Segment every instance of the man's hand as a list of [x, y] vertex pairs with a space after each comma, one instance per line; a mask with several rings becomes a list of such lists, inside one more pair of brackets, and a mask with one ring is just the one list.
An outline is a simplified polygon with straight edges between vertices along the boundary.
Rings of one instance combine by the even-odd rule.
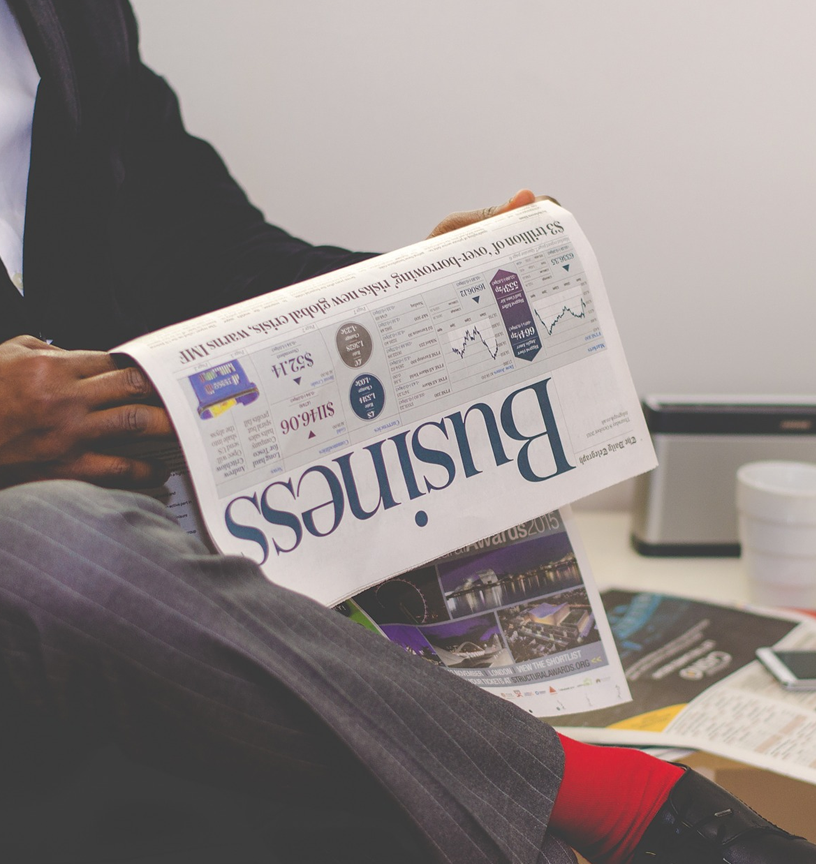
[[518, 192], [508, 201], [503, 204], [476, 210], [457, 212], [449, 215], [436, 226], [428, 238], [439, 236], [453, 230], [479, 222], [483, 220], [527, 205], [536, 201], [548, 200], [558, 203], [555, 199], [545, 196], [535, 196], [530, 189], [523, 189]]
[[131, 441], [169, 436], [173, 430], [164, 408], [148, 403], [155, 400], [154, 390], [146, 376], [137, 368], [118, 369], [110, 354], [93, 351], [67, 351], [53, 347], [30, 336], [20, 336], [0, 344], [0, 487], [41, 479], [79, 479], [105, 486], [125, 488], [149, 487], [164, 482], [167, 472], [160, 466], [147, 461], [109, 454], [106, 449]]

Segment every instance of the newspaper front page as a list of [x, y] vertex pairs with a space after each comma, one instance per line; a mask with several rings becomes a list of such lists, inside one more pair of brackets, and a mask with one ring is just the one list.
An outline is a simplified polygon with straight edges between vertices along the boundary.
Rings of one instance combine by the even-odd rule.
[[655, 458], [594, 255], [572, 214], [550, 202], [542, 202], [378, 258], [161, 330], [119, 347], [145, 369], [167, 405], [186, 457], [209, 535], [219, 550], [253, 558], [271, 580], [332, 605], [396, 575], [655, 466]]
[[546, 718], [574, 737], [591, 742], [609, 744], [677, 746], [699, 749], [816, 784], [816, 692], [787, 692], [755, 658], [756, 648], [773, 645], [786, 649], [816, 650], [816, 623], [811, 617], [777, 610], [740, 608], [651, 593], [638, 593], [614, 589], [601, 593], [633, 700], [626, 704], [563, 718], [552, 712]]

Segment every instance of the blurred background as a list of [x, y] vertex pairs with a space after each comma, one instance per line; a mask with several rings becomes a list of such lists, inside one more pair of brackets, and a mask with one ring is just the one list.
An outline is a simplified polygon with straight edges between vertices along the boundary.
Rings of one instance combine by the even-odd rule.
[[805, 0], [689, 0], [558, 3], [547, 0], [436, 0], [281, 3], [256, 0], [135, 0], [145, 61], [177, 88], [189, 130], [212, 141], [268, 219], [310, 241], [383, 251], [420, 240], [447, 212], [501, 202], [523, 185], [555, 197], [578, 217], [598, 256], [639, 393], [816, 393], [816, 216], [816, 51], [816, 5]]

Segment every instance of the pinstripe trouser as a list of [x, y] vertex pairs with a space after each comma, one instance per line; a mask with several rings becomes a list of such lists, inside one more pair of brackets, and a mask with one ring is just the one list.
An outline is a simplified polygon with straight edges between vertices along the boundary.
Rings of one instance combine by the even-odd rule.
[[[0, 781], [20, 783], [103, 742], [113, 741], [138, 760], [187, 777], [246, 791], [297, 808], [347, 807], [355, 812], [390, 813], [417, 845], [419, 860], [462, 862], [569, 862], [572, 854], [546, 830], [564, 758], [553, 730], [515, 707], [402, 650], [333, 611], [267, 581], [248, 559], [212, 555], [177, 527], [163, 506], [148, 497], [67, 481], [47, 481], [0, 491], [0, 720], [3, 724]], [[348, 860], [367, 860], [358, 852]]]

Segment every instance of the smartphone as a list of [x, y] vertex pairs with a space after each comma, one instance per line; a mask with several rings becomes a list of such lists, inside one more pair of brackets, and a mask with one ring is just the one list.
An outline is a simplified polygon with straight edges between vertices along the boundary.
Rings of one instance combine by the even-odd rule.
[[816, 690], [816, 650], [777, 650], [770, 648], [759, 648], [756, 652], [757, 657], [763, 664], [780, 682], [786, 689], [799, 691]]

